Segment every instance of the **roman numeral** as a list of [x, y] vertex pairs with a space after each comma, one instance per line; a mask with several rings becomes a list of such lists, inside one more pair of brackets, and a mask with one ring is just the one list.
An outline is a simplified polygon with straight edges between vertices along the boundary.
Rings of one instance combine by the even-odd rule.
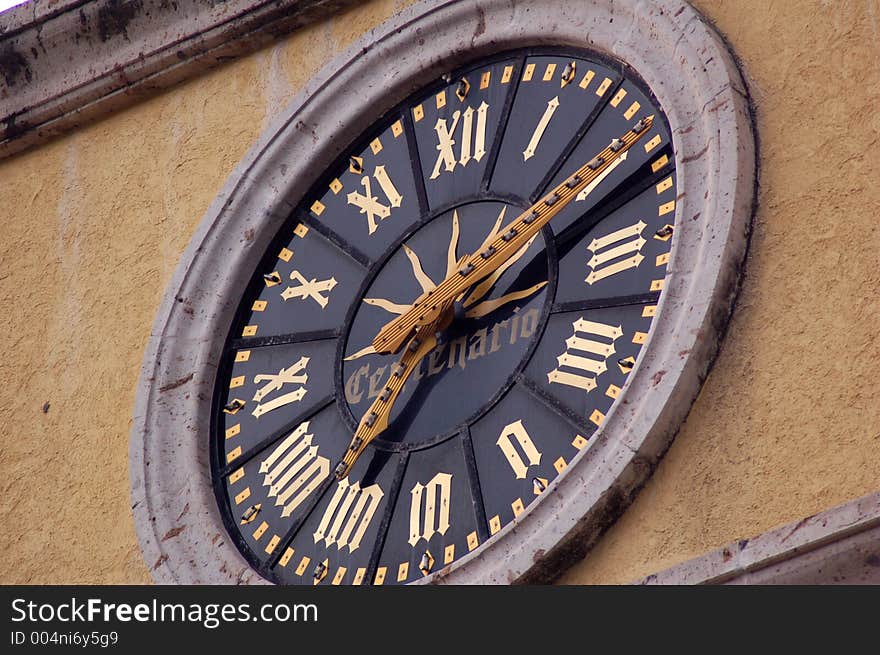
[[[479, 162], [486, 153], [485, 144], [488, 104], [483, 101], [476, 112], [470, 106], [463, 112], [457, 110], [453, 113], [451, 126], [447, 126], [447, 119], [438, 119], [434, 127], [438, 141], [437, 149], [439, 153], [432, 172], [430, 179], [434, 180], [441, 175], [441, 166], [444, 172], [453, 172], [457, 165], [466, 166], [472, 159]], [[454, 136], [459, 125], [461, 129], [461, 139], [459, 147], [459, 153], [456, 157], [455, 150], [456, 143]], [[474, 126], [474, 117], [476, 113], [476, 126]]]
[[[590, 321], [581, 318], [573, 323], [574, 332], [566, 341], [566, 351], [557, 357], [558, 366], [548, 373], [548, 379], [550, 383], [562, 384], [582, 389], [588, 393], [597, 387], [596, 378], [607, 370], [606, 360], [615, 353], [614, 343], [622, 334], [621, 326], [610, 326], [602, 323]], [[600, 337], [603, 341], [595, 339]]]
[[524, 161], [526, 161], [534, 155], [541, 139], [545, 131], [549, 124], [552, 117], [559, 105], [558, 95], [549, 101], [546, 109], [535, 129], [527, 146], [523, 153]]
[[348, 545], [349, 553], [354, 552], [359, 546], [384, 494], [377, 483], [361, 489], [358, 482], [350, 484], [347, 477], [337, 483], [337, 487], [313, 537], [316, 544], [323, 540], [328, 548], [335, 543], [339, 551]]
[[591, 270], [585, 280], [590, 285], [621, 272], [633, 268], [637, 268], [644, 258], [640, 251], [647, 241], [641, 235], [646, 226], [644, 222], [640, 221], [635, 224], [622, 228], [604, 236], [593, 239], [587, 248], [593, 254], [587, 265]]
[[333, 277], [320, 281], [315, 278], [308, 280], [297, 270], [293, 270], [289, 278], [299, 284], [296, 286], [288, 286], [280, 295], [285, 301], [296, 298], [304, 300], [310, 298], [316, 302], [322, 309], [326, 308], [329, 301], [329, 294], [338, 282]]
[[304, 386], [263, 403], [266, 396], [282, 389], [285, 385], [292, 384], [305, 385], [308, 379], [308, 374], [304, 371], [310, 359], [304, 356], [296, 362], [287, 368], [283, 368], [276, 374], [259, 374], [254, 377], [254, 384], [267, 383], [256, 391], [253, 400], [258, 403], [252, 413], [255, 418], [259, 418], [264, 414], [294, 402], [301, 401], [307, 391]]
[[[512, 469], [517, 479], [525, 479], [529, 467], [539, 465], [542, 455], [537, 448], [520, 420], [505, 426], [496, 442]], [[519, 451], [514, 445], [514, 440], [519, 446]]]
[[377, 217], [381, 220], [389, 217], [393, 208], [400, 208], [403, 198], [398, 191], [389, 176], [384, 165], [375, 167], [373, 176], [387, 199], [388, 204], [380, 203], [377, 196], [373, 196], [371, 181], [369, 176], [363, 176], [360, 181], [365, 193], [354, 191], [347, 195], [347, 203], [358, 207], [360, 214], [366, 214], [369, 234], [373, 234], [377, 228]]
[[330, 474], [330, 463], [328, 459], [318, 456], [318, 445], [312, 445], [313, 434], [305, 434], [309, 427], [309, 422], [304, 422], [281, 443], [261, 464], [259, 472], [265, 474], [262, 485], [269, 487], [268, 498], [276, 498], [275, 505], [284, 507], [282, 517], [289, 517], [303, 501], [315, 491]]
[[410, 532], [409, 545], [414, 546], [422, 539], [429, 540], [436, 533], [444, 535], [450, 527], [449, 523], [451, 484], [452, 474], [444, 473], [438, 473], [426, 484], [416, 483], [411, 491]]

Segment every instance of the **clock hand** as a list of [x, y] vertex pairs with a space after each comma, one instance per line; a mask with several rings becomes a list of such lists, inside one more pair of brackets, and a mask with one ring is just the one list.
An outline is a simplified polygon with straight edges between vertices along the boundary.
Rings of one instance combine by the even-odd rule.
[[395, 402], [408, 378], [418, 366], [423, 358], [437, 345], [437, 332], [446, 328], [452, 320], [451, 305], [446, 305], [437, 320], [418, 326], [413, 337], [409, 341], [402, 356], [392, 368], [382, 391], [361, 419], [346, 453], [335, 469], [334, 473], [337, 479], [343, 478], [348, 472], [369, 443], [387, 429], [391, 411]]
[[612, 142], [571, 176], [510, 223], [502, 233], [479, 251], [465, 257], [456, 270], [437, 286], [424, 292], [406, 312], [388, 322], [379, 332], [372, 342], [376, 353], [396, 353], [419, 326], [435, 322], [455, 298], [498, 270], [563, 209], [583, 191], [589, 188], [613, 166], [617, 165], [621, 157], [653, 126], [654, 115], [639, 120], [628, 132]]

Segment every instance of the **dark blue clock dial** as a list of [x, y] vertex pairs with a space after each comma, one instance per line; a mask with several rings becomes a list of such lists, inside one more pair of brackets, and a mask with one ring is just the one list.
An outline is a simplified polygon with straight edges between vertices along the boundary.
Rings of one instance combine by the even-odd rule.
[[[675, 231], [676, 176], [670, 135], [662, 110], [633, 71], [619, 62], [582, 51], [545, 49], [509, 52], [471, 64], [428, 85], [376, 120], [316, 181], [273, 242], [242, 294], [217, 377], [212, 425], [211, 465], [217, 499], [230, 535], [250, 564], [270, 581], [286, 584], [403, 584], [434, 574], [477, 549], [492, 549], [495, 535], [522, 518], [590, 444], [627, 391], [627, 383], [649, 338], [665, 282]], [[492, 277], [474, 285], [457, 299], [455, 318], [409, 378], [390, 415], [390, 423], [341, 480], [332, 474], [369, 406], [382, 392], [397, 356], [372, 352], [372, 341], [381, 328], [455, 271], [461, 258], [483, 248], [546, 191], [562, 181], [642, 118], [654, 115], [653, 127], [611, 169], [573, 201]]]

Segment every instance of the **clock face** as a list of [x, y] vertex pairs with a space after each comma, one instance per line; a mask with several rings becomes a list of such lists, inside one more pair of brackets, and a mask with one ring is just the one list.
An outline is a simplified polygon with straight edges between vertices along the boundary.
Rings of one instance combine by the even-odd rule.
[[[670, 134], [662, 110], [636, 75], [622, 64], [582, 51], [529, 50], [478, 61], [421, 90], [372, 124], [329, 170], [316, 174], [316, 183], [274, 241], [242, 295], [216, 382], [211, 455], [215, 491], [226, 525], [241, 553], [268, 580], [288, 584], [385, 584], [414, 582], [479, 549], [492, 549], [492, 537], [545, 494], [618, 403], [625, 402], [626, 384], [645, 343], [663, 287], [674, 233], [676, 178]], [[463, 257], [482, 250], [547, 191], [563, 182], [642, 118], [655, 116], [651, 129], [496, 271], [460, 297], [453, 321], [409, 376], [390, 413], [389, 424], [340, 480], [333, 474], [364, 415], [383, 391], [399, 355], [376, 353], [371, 344], [381, 328], [456, 271]]]

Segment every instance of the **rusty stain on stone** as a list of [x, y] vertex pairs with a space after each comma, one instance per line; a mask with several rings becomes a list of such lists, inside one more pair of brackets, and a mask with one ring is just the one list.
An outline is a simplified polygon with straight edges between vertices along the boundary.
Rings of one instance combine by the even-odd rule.
[[185, 528], [185, 526], [178, 526], [168, 530], [163, 536], [162, 539], [163, 542], [173, 538], [179, 535]]
[[159, 391], [163, 393], [172, 390], [181, 386], [193, 379], [195, 373], [190, 373], [190, 374], [173, 382], [163, 386], [159, 388]]

